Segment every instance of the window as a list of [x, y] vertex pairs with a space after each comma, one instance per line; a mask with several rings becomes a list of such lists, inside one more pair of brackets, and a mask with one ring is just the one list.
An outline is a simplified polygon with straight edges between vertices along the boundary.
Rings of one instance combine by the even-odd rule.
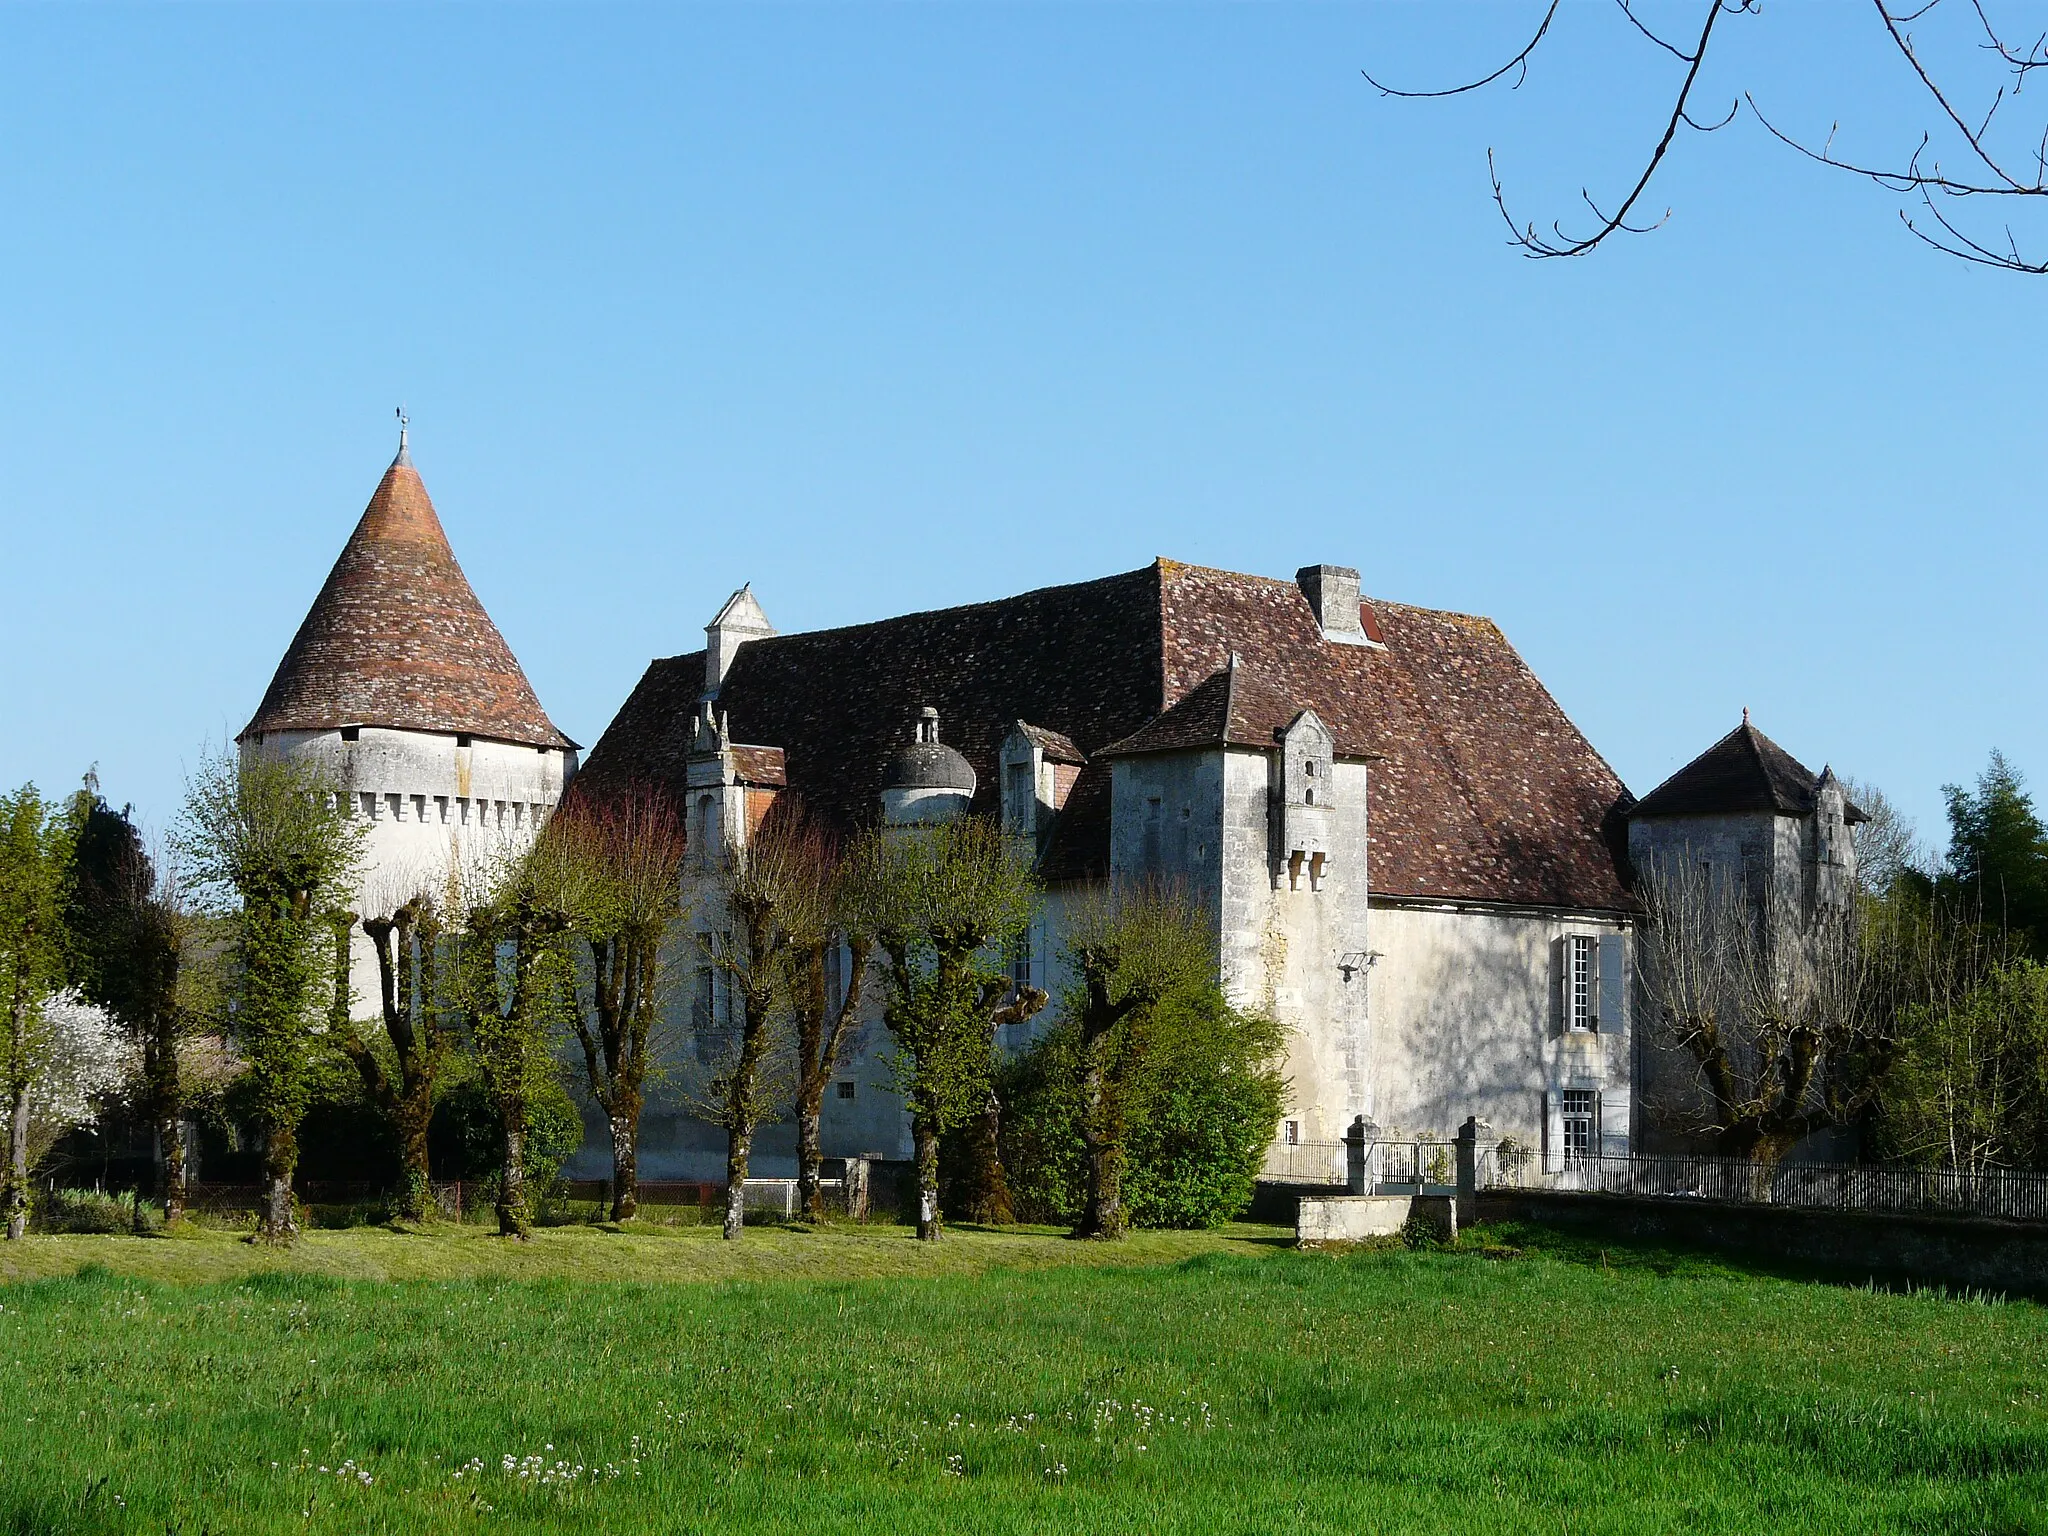
[[841, 1079], [836, 1082], [836, 1094], [838, 1099], [842, 1101], [853, 1101], [856, 1097], [856, 1085], [853, 1079]]
[[1562, 1096], [1562, 1129], [1564, 1162], [1567, 1167], [1579, 1165], [1590, 1159], [1594, 1152], [1594, 1128], [1597, 1115], [1597, 1094], [1591, 1090], [1565, 1090]]
[[468, 734], [458, 734], [456, 738], [456, 744], [458, 748], [468, 748], [472, 746], [472, 737]]
[[1286, 1145], [1298, 1145], [1300, 1141], [1300, 1124], [1298, 1120], [1289, 1119], [1284, 1122], [1283, 1138]]
[[345, 742], [355, 742], [360, 740], [360, 726], [348, 726], [341, 728], [340, 739]]
[[1028, 761], [1006, 764], [1008, 812], [1012, 830], [1021, 833], [1036, 832], [1037, 806], [1032, 764]]
[[1597, 1025], [1598, 958], [1596, 937], [1588, 935], [1573, 935], [1566, 939], [1564, 949], [1565, 971], [1563, 981], [1564, 1022], [1567, 1031], [1592, 1031]]
[[1030, 935], [1028, 931], [1016, 940], [1009, 955], [1009, 973], [1014, 988], [1019, 992], [1032, 985], [1032, 963]]

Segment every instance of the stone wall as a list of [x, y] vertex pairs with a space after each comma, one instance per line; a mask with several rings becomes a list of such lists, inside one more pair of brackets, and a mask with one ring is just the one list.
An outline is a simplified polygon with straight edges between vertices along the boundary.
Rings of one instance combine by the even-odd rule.
[[1425, 1132], [1445, 1140], [1471, 1114], [1488, 1123], [1494, 1140], [1510, 1135], [1533, 1149], [1545, 1145], [1563, 1088], [1591, 1088], [1601, 1094], [1603, 1147], [1614, 1156], [1628, 1151], [1632, 1051], [1627, 1031], [1563, 1032], [1554, 1005], [1557, 941], [1568, 934], [1627, 935], [1628, 924], [1609, 916], [1382, 902], [1374, 904], [1373, 937], [1381, 956], [1370, 971], [1373, 1104], [1367, 1112], [1389, 1139], [1411, 1139]]
[[[487, 872], [494, 861], [529, 844], [577, 769], [577, 752], [453, 735], [362, 726], [350, 741], [339, 730], [273, 732], [244, 744], [244, 756], [286, 757], [322, 770], [346, 794], [345, 808], [367, 831], [355, 898], [357, 910], [366, 915], [389, 912], [422, 890], [450, 901], [455, 877], [467, 871]], [[373, 948], [358, 927], [353, 938], [351, 977], [356, 1017], [376, 1016], [379, 981]]]
[[1476, 1199], [1479, 1222], [1530, 1221], [1592, 1235], [1707, 1249], [1814, 1268], [1855, 1280], [1907, 1282], [2048, 1297], [2048, 1225], [1975, 1218], [1929, 1217], [1545, 1191], [1482, 1191]]

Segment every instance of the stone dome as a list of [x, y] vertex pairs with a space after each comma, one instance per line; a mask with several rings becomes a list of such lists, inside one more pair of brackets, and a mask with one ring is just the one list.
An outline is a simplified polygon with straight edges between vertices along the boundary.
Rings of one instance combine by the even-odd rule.
[[937, 791], [972, 797], [979, 781], [973, 768], [958, 750], [938, 740], [938, 715], [936, 709], [925, 707], [918, 718], [913, 739], [899, 747], [884, 764], [881, 789]]

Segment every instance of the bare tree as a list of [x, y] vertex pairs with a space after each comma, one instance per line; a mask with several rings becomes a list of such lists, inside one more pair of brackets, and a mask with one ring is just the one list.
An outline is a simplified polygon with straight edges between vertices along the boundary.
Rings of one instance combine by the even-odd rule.
[[[1815, 162], [1906, 196], [1922, 210], [1900, 209], [1907, 231], [1934, 249], [1964, 261], [2030, 275], [2048, 274], [2048, 258], [2024, 252], [2008, 221], [1998, 234], [1967, 232], [1953, 220], [1958, 204], [1971, 200], [2027, 209], [2048, 196], [2048, 122], [2000, 119], [2000, 109], [2019, 99], [2032, 71], [2048, 66], [2048, 32], [2027, 46], [2011, 42], [1982, 0], [1925, 0], [1909, 9], [1874, 0], [1869, 21], [1923, 93], [1929, 116], [1909, 151], [1889, 162], [1848, 157], [1835, 149], [1838, 122], [1819, 138], [1784, 129], [1743, 89], [1720, 117], [1696, 117], [1693, 102], [1722, 18], [1758, 18], [1762, 0], [1703, 0], [1692, 26], [1676, 41], [1645, 24], [1627, 0], [1615, 0], [1623, 17], [1645, 44], [1673, 61], [1675, 84], [1659, 131], [1626, 193], [1605, 204], [1582, 188], [1588, 220], [1574, 232], [1553, 219], [1547, 233], [1511, 214], [1493, 149], [1487, 152], [1492, 195], [1515, 247], [1538, 259], [1586, 255], [1616, 233], [1643, 233], [1661, 226], [1671, 213], [1631, 223], [1682, 129], [1705, 134], [1725, 128], [1746, 108], [1777, 141]], [[1518, 88], [1560, 14], [1562, 0], [1550, 0], [1531, 38], [1503, 65], [1483, 75], [1439, 90], [1396, 89], [1367, 72], [1367, 81], [1387, 96], [1414, 99], [1456, 96], [1505, 80]], [[1966, 35], [1977, 65], [1993, 74], [1964, 86], [1955, 82], [1969, 67], [1950, 68], [1932, 62], [1942, 47], [1960, 48]], [[1932, 48], [1907, 29], [1930, 16], [1937, 35]]]
[[1856, 877], [1865, 890], [1876, 893], [1888, 893], [1901, 878], [1931, 878], [1932, 862], [1910, 819], [1873, 783], [1843, 780], [1845, 797], [1869, 818], [1855, 830]]
[[1893, 999], [1879, 960], [1885, 941], [1869, 931], [1870, 911], [1856, 900], [1805, 916], [1789, 901], [1752, 891], [1727, 871], [1674, 855], [1641, 870], [1638, 891], [1646, 910], [1638, 941], [1638, 963], [1658, 1044], [1682, 1054], [1696, 1069], [1698, 1088], [1689, 1128], [1712, 1133], [1718, 1153], [1770, 1164], [1815, 1130], [1854, 1123], [1872, 1102], [1896, 1048]]

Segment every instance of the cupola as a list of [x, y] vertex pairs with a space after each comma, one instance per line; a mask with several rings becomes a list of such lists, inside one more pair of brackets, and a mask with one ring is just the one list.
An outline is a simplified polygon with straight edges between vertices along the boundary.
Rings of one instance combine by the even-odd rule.
[[918, 826], [950, 821], [966, 813], [979, 783], [974, 768], [959, 751], [939, 740], [939, 711], [926, 705], [911, 726], [910, 739], [893, 751], [883, 766], [880, 795], [883, 820], [889, 826]]

